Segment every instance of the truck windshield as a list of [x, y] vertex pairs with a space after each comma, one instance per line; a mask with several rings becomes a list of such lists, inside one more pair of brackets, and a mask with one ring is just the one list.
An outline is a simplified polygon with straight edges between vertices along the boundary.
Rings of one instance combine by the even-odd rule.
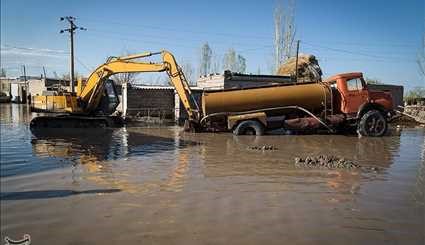
[[353, 78], [355, 79], [351, 79], [347, 81], [347, 87], [348, 91], [352, 91], [361, 90], [363, 89], [363, 85], [361, 79], [357, 78]]

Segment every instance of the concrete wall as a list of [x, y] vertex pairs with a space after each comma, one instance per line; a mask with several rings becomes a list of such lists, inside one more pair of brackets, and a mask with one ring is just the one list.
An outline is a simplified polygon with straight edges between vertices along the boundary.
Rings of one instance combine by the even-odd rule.
[[[129, 87], [127, 91], [127, 117], [135, 119], [137, 118], [150, 117], [155, 117], [163, 120], [170, 121], [185, 122], [183, 121], [189, 117], [174, 88], [170, 86], [167, 87], [163, 86], [138, 86], [136, 87]], [[201, 101], [202, 89], [196, 88], [192, 88], [192, 91], [200, 106]]]
[[199, 77], [197, 81], [197, 86], [206, 90], [215, 89], [223, 89], [224, 87], [224, 76], [220, 74], [210, 74], [210, 75]]
[[164, 119], [174, 120], [175, 112], [175, 104], [174, 89], [171, 87], [164, 87], [143, 86], [139, 87], [128, 87], [127, 114], [128, 117], [156, 117]]

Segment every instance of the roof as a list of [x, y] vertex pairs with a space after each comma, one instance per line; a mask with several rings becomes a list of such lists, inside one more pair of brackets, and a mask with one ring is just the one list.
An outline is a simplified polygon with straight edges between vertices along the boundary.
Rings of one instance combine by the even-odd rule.
[[[138, 89], [153, 90], [157, 89], [158, 90], [172, 90], [176, 89], [172, 86], [168, 86], [152, 85], [131, 85], [131, 88], [134, 89]], [[203, 90], [202, 88], [196, 87], [190, 87], [191, 90]]]
[[349, 73], [343, 73], [337, 74], [326, 79], [325, 78], [325, 82], [331, 81], [335, 80], [339, 78], [350, 78], [363, 76], [363, 73], [359, 72], [351, 72]]

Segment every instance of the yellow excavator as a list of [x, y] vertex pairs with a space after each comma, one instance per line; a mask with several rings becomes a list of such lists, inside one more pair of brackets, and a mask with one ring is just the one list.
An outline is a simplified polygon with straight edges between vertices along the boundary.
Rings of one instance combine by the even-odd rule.
[[[122, 117], [113, 114], [119, 102], [113, 81], [107, 78], [115, 74], [123, 73], [158, 72], [166, 72], [177, 92], [188, 114], [188, 120], [185, 126], [188, 129], [194, 129], [200, 120], [200, 115], [199, 106], [192, 93], [184, 74], [171, 53], [165, 50], [160, 52], [149, 52], [121, 57], [109, 57], [106, 62], [94, 70], [89, 76], [85, 86], [80, 79], [77, 85], [77, 93], [64, 93], [65, 107], [66, 114], [51, 116], [39, 116], [34, 118], [30, 123], [30, 128], [74, 128], [97, 127], [112, 127], [121, 126], [123, 122]], [[157, 63], [153, 62], [140, 61], [140, 59], [159, 55], [162, 57], [162, 62]]]

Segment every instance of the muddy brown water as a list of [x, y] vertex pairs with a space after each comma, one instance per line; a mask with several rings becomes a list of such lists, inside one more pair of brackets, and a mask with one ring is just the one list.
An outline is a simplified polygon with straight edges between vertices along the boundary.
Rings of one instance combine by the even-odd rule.
[[[272, 135], [260, 137], [235, 137], [230, 134], [186, 134], [178, 127], [130, 127], [113, 130], [64, 130], [49, 132], [31, 132], [27, 126], [32, 115], [25, 106], [2, 104], [1, 109], [1, 242], [7, 237], [20, 240], [28, 233], [33, 244], [338, 244], [424, 244], [425, 230], [424, 206], [425, 152], [425, 130], [420, 128], [401, 129], [381, 138], [361, 138], [339, 135], [306, 135], [300, 136]], [[294, 157], [318, 154], [330, 154], [343, 157], [361, 165], [379, 167], [379, 171], [359, 171], [299, 168], [294, 166]], [[274, 150], [260, 151], [249, 146], [274, 146]]]

